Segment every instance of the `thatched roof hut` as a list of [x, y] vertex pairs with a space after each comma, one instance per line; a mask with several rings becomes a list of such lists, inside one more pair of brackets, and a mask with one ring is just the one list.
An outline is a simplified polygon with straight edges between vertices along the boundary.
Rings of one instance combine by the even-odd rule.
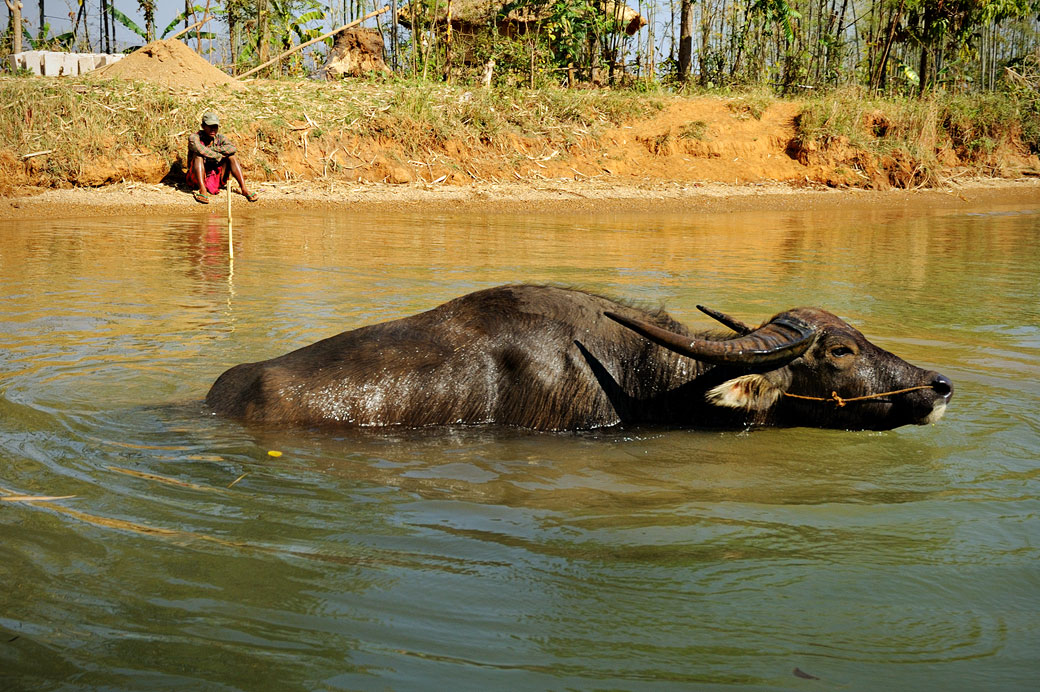
[[[511, 36], [523, 34], [534, 29], [535, 25], [549, 17], [548, 7], [529, 6], [515, 9], [503, 15], [502, 11], [506, 5], [502, 0], [451, 0], [450, 5], [452, 32], [476, 35], [496, 24], [500, 34]], [[617, 22], [617, 30], [622, 30], [631, 37], [648, 22], [625, 3], [618, 0], [603, 0], [603, 11], [606, 16], [613, 16]], [[443, 0], [438, 4], [435, 24], [443, 26], [448, 20], [449, 2]], [[408, 4], [398, 8], [398, 22], [407, 28], [411, 28], [412, 15]]]

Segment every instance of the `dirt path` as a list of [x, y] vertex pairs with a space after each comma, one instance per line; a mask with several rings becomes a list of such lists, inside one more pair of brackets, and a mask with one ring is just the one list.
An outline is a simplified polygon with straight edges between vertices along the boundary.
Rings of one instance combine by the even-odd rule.
[[[754, 210], [863, 209], [877, 206], [898, 207], [910, 205], [921, 208], [966, 208], [983, 204], [1040, 205], [1040, 179], [970, 181], [946, 190], [897, 191], [839, 190], [825, 187], [776, 183], [729, 185], [714, 183], [653, 182], [640, 185], [618, 184], [605, 178], [530, 182], [455, 185], [304, 182], [292, 184], [257, 183], [260, 200], [251, 205], [235, 192], [233, 203], [236, 211], [337, 210], [348, 209], [352, 212], [418, 210], [434, 212], [523, 211], [546, 213], [633, 212], [716, 212]], [[225, 213], [224, 193], [209, 205], [198, 204], [185, 189], [159, 184], [128, 183], [103, 187], [54, 190], [0, 199], [0, 219], [66, 218], [151, 213], [200, 216]]]

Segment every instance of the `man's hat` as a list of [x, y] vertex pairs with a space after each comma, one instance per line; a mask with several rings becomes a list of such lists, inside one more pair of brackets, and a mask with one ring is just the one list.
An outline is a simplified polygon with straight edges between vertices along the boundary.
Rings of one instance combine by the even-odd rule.
[[212, 112], [206, 112], [202, 117], [202, 125], [207, 126], [219, 126], [219, 119], [217, 114]]

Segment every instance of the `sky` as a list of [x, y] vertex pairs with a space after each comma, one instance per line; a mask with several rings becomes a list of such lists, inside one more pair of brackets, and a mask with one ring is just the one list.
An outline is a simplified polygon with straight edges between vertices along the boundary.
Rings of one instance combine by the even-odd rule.
[[[78, 2], [74, 0], [44, 0], [45, 12], [45, 21], [50, 24], [52, 35], [64, 33], [72, 29], [72, 17], [78, 10]], [[155, 17], [156, 31], [160, 34], [165, 28], [184, 8], [184, 0], [157, 0]], [[22, 14], [32, 35], [37, 35], [40, 22], [39, 9], [39, 0], [22, 0], [23, 4]], [[87, 10], [90, 35], [96, 49], [99, 35], [100, 0], [87, 0]], [[115, 7], [144, 29], [144, 18], [137, 0], [115, 0]], [[144, 43], [141, 38], [117, 22], [116, 27], [116, 39], [119, 49]], [[5, 6], [4, 25], [6, 25], [9, 12]], [[205, 0], [192, 3], [205, 6]], [[221, 33], [218, 27], [216, 33]]]
[[[78, 0], [45, 0], [45, 21], [50, 23], [50, 35], [59, 35], [71, 30], [74, 17], [78, 9]], [[165, 28], [184, 10], [185, 0], [156, 0], [155, 25], [160, 39]], [[89, 34], [95, 51], [100, 51], [100, 0], [86, 0], [87, 6]], [[127, 48], [143, 45], [144, 40], [117, 22], [114, 51], [120, 52]], [[23, 0], [22, 14], [32, 36], [37, 35], [40, 22], [39, 9], [39, 0]], [[114, 0], [116, 8], [143, 29], [144, 18], [137, 0]], [[226, 27], [218, 20], [212, 20], [206, 27], [218, 36], [226, 37]], [[212, 61], [219, 61], [223, 55], [214, 47], [216, 52], [208, 56]], [[322, 4], [340, 6], [341, 0], [322, 0]], [[192, 0], [192, 5], [205, 6], [208, 0]], [[6, 27], [9, 12], [4, 4], [3, 22]], [[213, 7], [220, 7], [223, 0], [209, 0]], [[655, 31], [661, 38], [667, 34], [663, 27]], [[330, 22], [326, 22], [328, 31], [336, 27]], [[662, 13], [658, 19], [667, 18], [667, 13]], [[630, 1], [630, 6], [637, 7], [637, 3]], [[398, 0], [398, 4], [405, 4], [405, 0]], [[23, 44], [23, 50], [31, 49]]]
[[[71, 30], [74, 16], [78, 10], [78, 0], [45, 0], [45, 20], [50, 26], [50, 35], [59, 35]], [[158, 38], [162, 38], [163, 31], [174, 19], [184, 11], [185, 0], [156, 0], [155, 24]], [[99, 50], [100, 25], [99, 18], [101, 0], [86, 0], [89, 32], [94, 49]], [[23, 0], [22, 14], [32, 36], [37, 36], [40, 23], [39, 0]], [[145, 24], [143, 14], [137, 0], [114, 0], [115, 7], [143, 29]], [[143, 44], [143, 39], [116, 21], [116, 51]], [[332, 24], [333, 19], [342, 21], [345, 4], [342, 0], [318, 0], [326, 7], [335, 6], [339, 10], [325, 22], [327, 30], [332, 30], [336, 25]], [[226, 36], [226, 27], [218, 19], [210, 21], [206, 28], [220, 36]], [[211, 7], [217, 9], [222, 7], [223, 0], [209, 0]], [[9, 12], [4, 4], [0, 6], [4, 7], [3, 26], [7, 26]], [[192, 5], [206, 7], [207, 0], [191, 0]], [[406, 1], [398, 0], [399, 5]], [[171, 29], [170, 35], [177, 32]]]
[[[51, 35], [60, 34], [71, 30], [73, 22], [70, 15], [74, 17], [78, 9], [78, 0], [44, 0], [45, 10], [45, 21], [51, 25]], [[184, 0], [157, 0], [155, 16], [156, 33], [161, 34], [171, 21], [183, 11], [185, 4]], [[144, 17], [137, 0], [114, 0], [116, 8], [144, 30]], [[37, 35], [40, 22], [39, 9], [39, 0], [23, 0], [22, 13], [32, 35]], [[100, 34], [99, 29], [100, 0], [87, 0], [87, 8], [90, 37], [96, 49]], [[119, 50], [143, 43], [143, 39], [116, 22], [116, 39]], [[224, 32], [224, 26], [216, 20], [212, 20], [209, 25], [210, 29], [219, 35]], [[205, 6], [207, 0], [193, 0], [192, 5]], [[4, 24], [6, 27], [8, 11], [4, 5]], [[216, 0], [212, 0], [211, 5], [215, 8], [222, 6]]]

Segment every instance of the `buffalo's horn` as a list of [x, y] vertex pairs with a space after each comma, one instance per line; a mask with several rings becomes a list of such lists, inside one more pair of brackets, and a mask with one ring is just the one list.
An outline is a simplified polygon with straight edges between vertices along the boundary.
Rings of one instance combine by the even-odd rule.
[[810, 346], [815, 333], [809, 325], [790, 315], [780, 315], [768, 323], [743, 336], [719, 341], [695, 338], [674, 333], [651, 324], [606, 311], [606, 316], [665, 348], [694, 359], [713, 364], [746, 366], [767, 365], [793, 360], [805, 352]]
[[741, 335], [746, 335], [754, 331], [754, 328], [724, 313], [702, 305], [696, 305], [697, 309]]

